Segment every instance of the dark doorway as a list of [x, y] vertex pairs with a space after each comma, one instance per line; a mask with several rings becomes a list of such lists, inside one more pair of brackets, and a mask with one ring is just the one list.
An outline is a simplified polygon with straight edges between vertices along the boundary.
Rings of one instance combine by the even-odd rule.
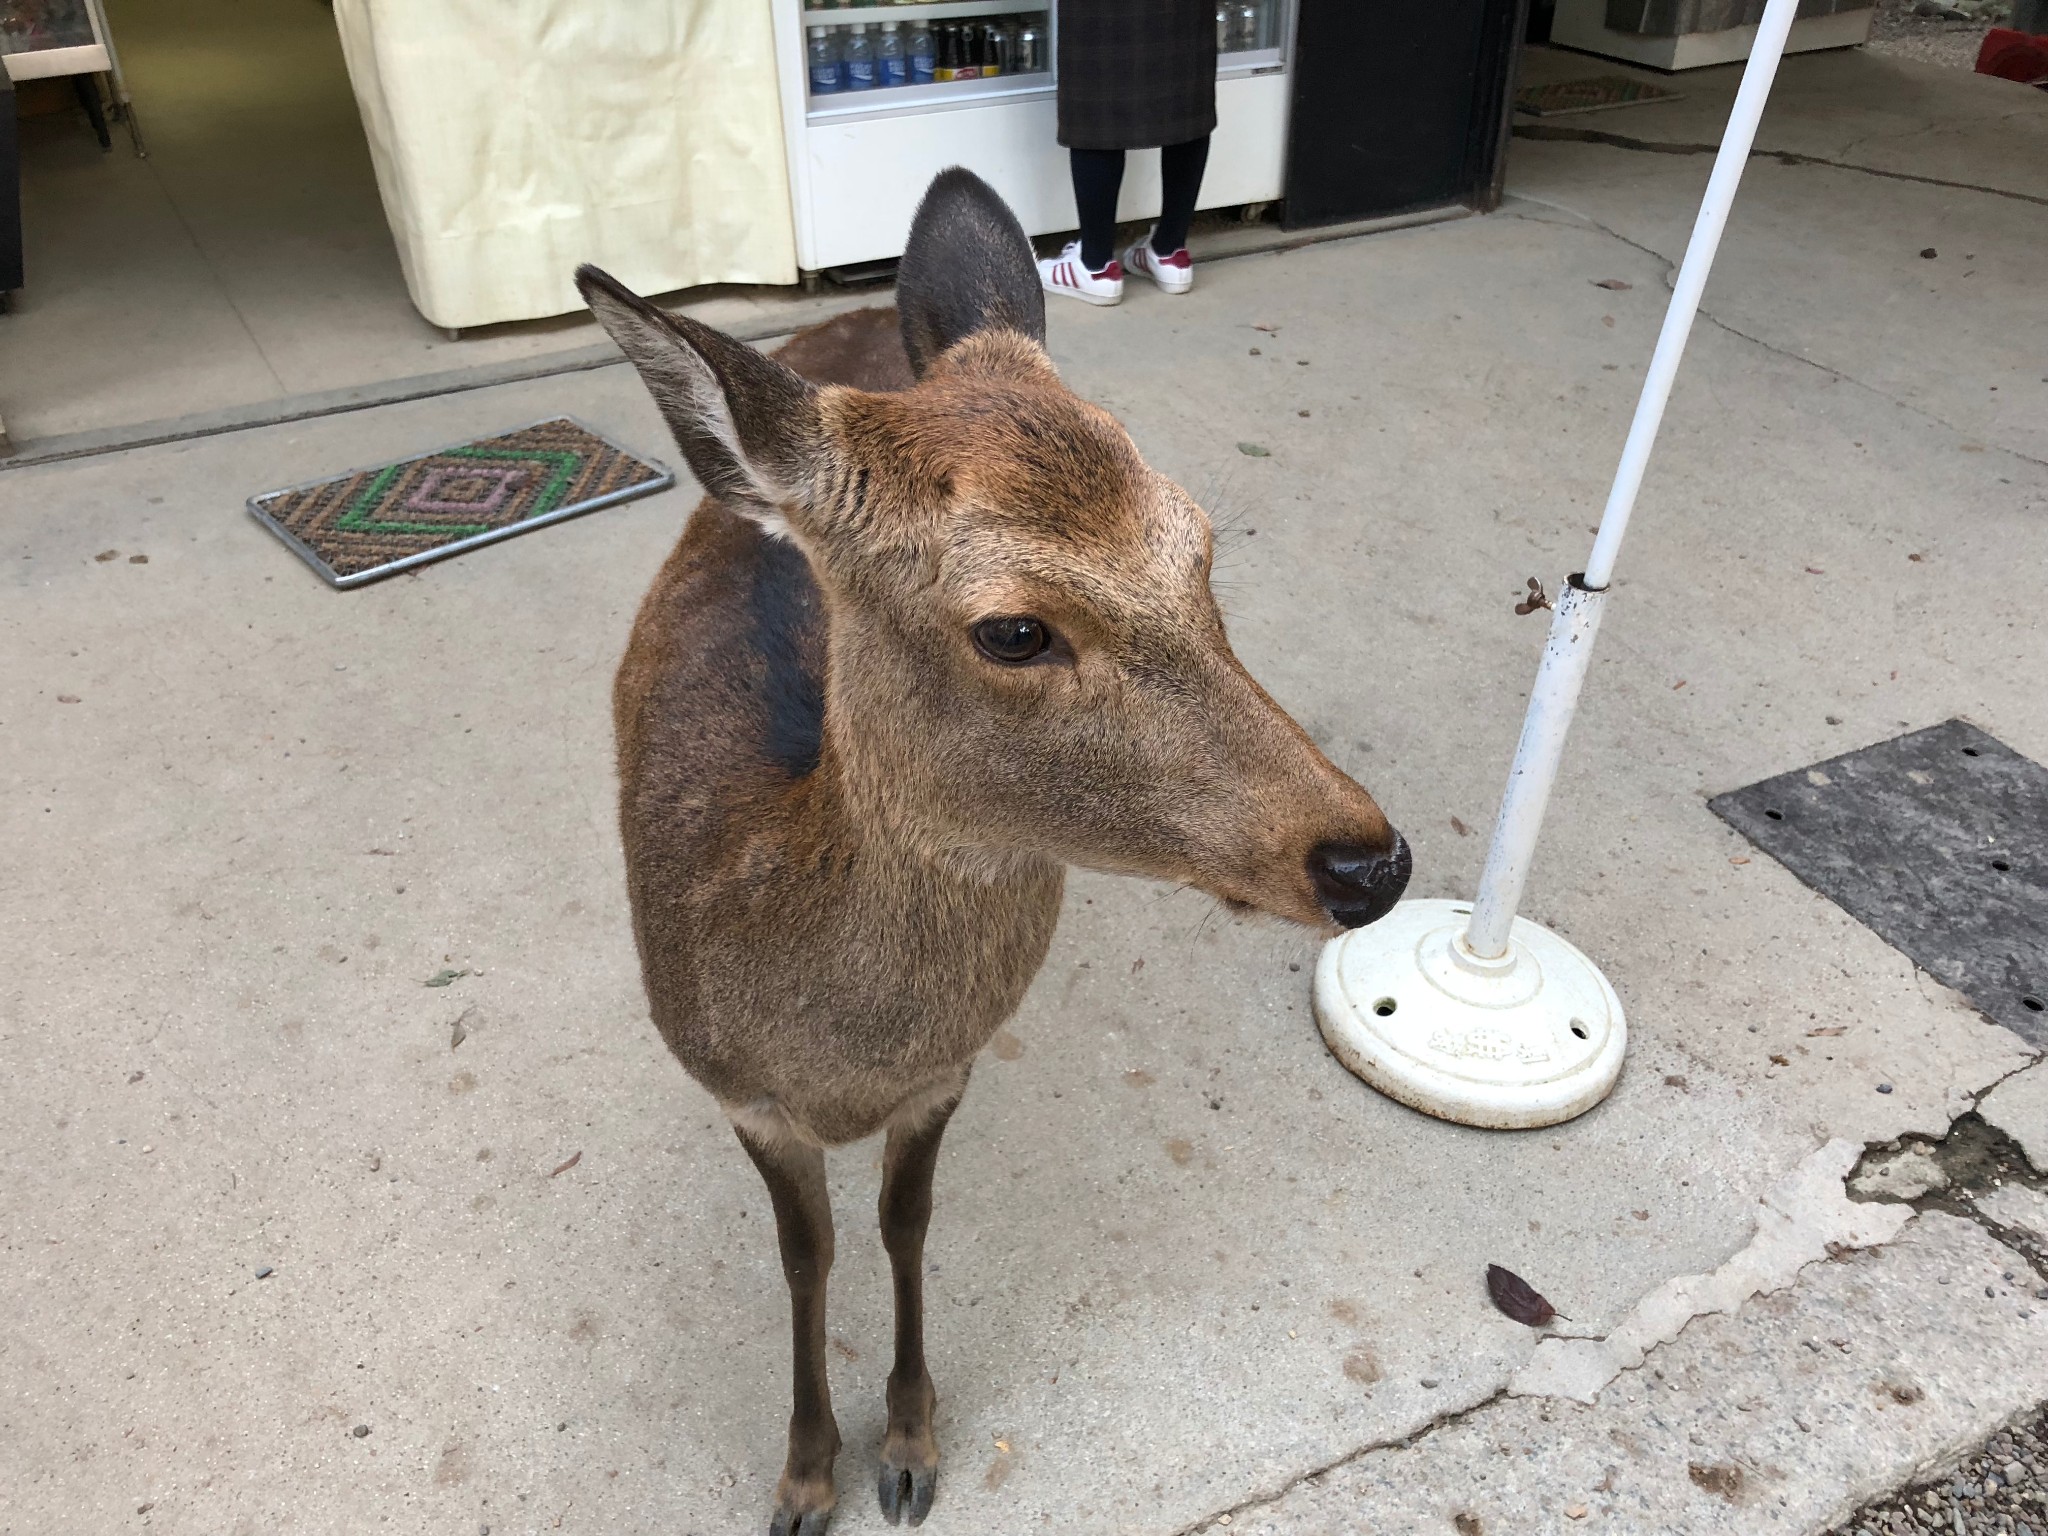
[[1386, 0], [1300, 0], [1286, 188], [1286, 225], [1306, 227], [1458, 204], [1488, 209], [1498, 203], [1513, 75], [1530, 0], [1441, 0], [1419, 5]]

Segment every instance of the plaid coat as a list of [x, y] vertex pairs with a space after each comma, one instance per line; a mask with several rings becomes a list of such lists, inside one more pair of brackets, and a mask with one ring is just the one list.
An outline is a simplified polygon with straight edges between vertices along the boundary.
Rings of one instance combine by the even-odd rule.
[[1102, 150], [1142, 148], [1183, 143], [1207, 136], [1215, 126], [1216, 33], [1214, 0], [1058, 0], [1057, 62], [1059, 143], [1070, 148]]

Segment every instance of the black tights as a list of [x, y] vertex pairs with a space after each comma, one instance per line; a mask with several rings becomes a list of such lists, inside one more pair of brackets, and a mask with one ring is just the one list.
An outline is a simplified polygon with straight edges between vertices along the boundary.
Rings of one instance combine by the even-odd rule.
[[[1115, 255], [1116, 206], [1125, 164], [1125, 151], [1070, 149], [1071, 169], [1080, 221], [1083, 265], [1091, 272], [1103, 270]], [[1185, 245], [1208, 155], [1209, 139], [1205, 136], [1199, 139], [1161, 149], [1162, 208], [1152, 242], [1155, 252], [1166, 256]]]

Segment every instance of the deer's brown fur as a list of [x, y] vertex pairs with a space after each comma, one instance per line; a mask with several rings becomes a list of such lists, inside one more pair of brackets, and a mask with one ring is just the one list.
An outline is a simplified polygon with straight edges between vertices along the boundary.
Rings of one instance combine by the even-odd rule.
[[[1405, 851], [1366, 792], [1334, 768], [1234, 659], [1209, 590], [1210, 527], [1191, 498], [1147, 466], [1114, 418], [1067, 392], [1043, 350], [1043, 311], [1027, 246], [1000, 201], [965, 173], [946, 173], [928, 197], [898, 277], [902, 342], [883, 332], [885, 311], [842, 317], [794, 340], [776, 362], [643, 302], [586, 268], [584, 293], [644, 376], [708, 490], [642, 606], [615, 687], [623, 832], [637, 941], [654, 1021], [680, 1062], [720, 1100], [771, 1189], [795, 1319], [795, 1409], [773, 1531], [812, 1536], [830, 1513], [836, 1436], [824, 1367], [824, 1282], [833, 1244], [820, 1149], [888, 1130], [881, 1218], [897, 1285], [898, 1345], [880, 1482], [885, 1513], [920, 1520], [932, 1497], [937, 1457], [921, 1334], [921, 1252], [937, 1143], [976, 1054], [1016, 1008], [1051, 942], [1067, 862], [1194, 884], [1232, 903], [1311, 923], [1370, 921], [1406, 881]], [[1031, 616], [1050, 643], [1020, 665], [996, 661], [976, 638], [990, 616]]]

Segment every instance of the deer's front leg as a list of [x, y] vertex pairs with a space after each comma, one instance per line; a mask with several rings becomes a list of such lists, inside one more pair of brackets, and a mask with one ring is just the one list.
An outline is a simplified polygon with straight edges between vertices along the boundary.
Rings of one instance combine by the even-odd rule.
[[738, 1130], [739, 1138], [765, 1180], [775, 1213], [781, 1257], [791, 1297], [793, 1345], [793, 1399], [785, 1467], [778, 1485], [769, 1536], [824, 1536], [836, 1498], [832, 1467], [841, 1442], [831, 1407], [826, 1358], [826, 1282], [834, 1254], [834, 1238], [823, 1152], [795, 1142], [771, 1144]]
[[881, 1230], [893, 1272], [896, 1325], [895, 1361], [887, 1385], [888, 1423], [879, 1477], [879, 1502], [892, 1525], [907, 1517], [911, 1525], [920, 1524], [930, 1510], [936, 1490], [938, 1455], [932, 1424], [936, 1400], [923, 1349], [922, 1252], [932, 1206], [933, 1173], [941, 1139], [955, 1104], [949, 1103], [921, 1123], [906, 1127], [891, 1126], [887, 1138], [879, 1210]]

